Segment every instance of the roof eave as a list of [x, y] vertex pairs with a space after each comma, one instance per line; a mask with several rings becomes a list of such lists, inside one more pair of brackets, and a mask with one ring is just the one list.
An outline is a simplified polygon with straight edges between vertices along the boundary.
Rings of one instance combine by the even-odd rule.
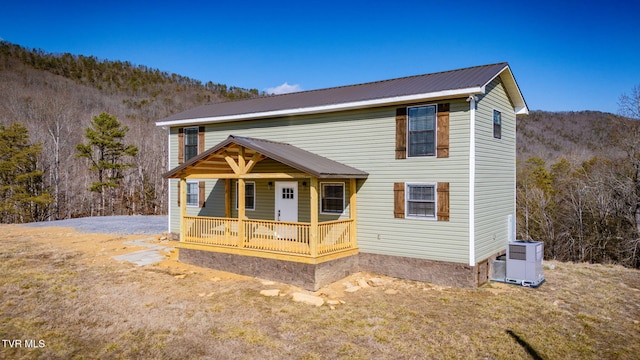
[[446, 90], [436, 92], [398, 96], [394, 97], [366, 100], [346, 103], [332, 104], [311, 107], [287, 109], [254, 113], [198, 118], [182, 119], [178, 120], [160, 121], [156, 122], [156, 126], [162, 127], [198, 125], [210, 123], [217, 123], [269, 118], [283, 116], [306, 115], [358, 109], [419, 101], [443, 98], [452, 98], [484, 93], [484, 86]]
[[512, 72], [508, 64], [503, 69], [496, 73], [496, 75], [487, 82], [483, 87], [487, 85], [497, 77], [500, 77], [506, 89], [508, 95], [511, 99], [514, 107], [514, 112], [518, 115], [524, 115], [529, 113], [528, 107]]
[[316, 176], [320, 179], [351, 179], [349, 178], [358, 179], [367, 179], [368, 177], [368, 173], [364, 173], [362, 174], [321, 174], [320, 176]]

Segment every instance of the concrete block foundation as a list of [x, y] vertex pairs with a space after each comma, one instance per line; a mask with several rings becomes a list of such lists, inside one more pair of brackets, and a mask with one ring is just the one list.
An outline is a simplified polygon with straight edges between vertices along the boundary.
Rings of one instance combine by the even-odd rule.
[[210, 251], [179, 248], [179, 258], [182, 262], [198, 266], [286, 283], [313, 291], [317, 290], [324, 286], [340, 280], [356, 272], [364, 271], [399, 278], [419, 281], [448, 286], [467, 288], [474, 288], [486, 282], [487, 261], [482, 261], [476, 266], [470, 266], [466, 264], [365, 253], [350, 256], [317, 264], [307, 264], [295, 262], [214, 252]]
[[358, 271], [357, 261], [358, 255], [350, 256], [318, 264], [309, 264], [280, 260], [221, 253], [199, 250], [179, 248], [179, 260], [193, 265], [204, 267], [286, 283], [314, 291], [350, 275]]

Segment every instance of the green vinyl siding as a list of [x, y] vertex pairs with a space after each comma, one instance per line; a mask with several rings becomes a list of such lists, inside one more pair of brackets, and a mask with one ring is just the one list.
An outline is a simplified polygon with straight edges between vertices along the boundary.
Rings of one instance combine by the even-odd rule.
[[[361, 252], [456, 262], [467, 263], [469, 255], [468, 217], [469, 120], [469, 104], [463, 99], [447, 100], [450, 104], [450, 153], [448, 158], [425, 157], [395, 160], [395, 122], [396, 106], [323, 114], [211, 124], [206, 125], [205, 143], [207, 148], [221, 142], [231, 134], [285, 142], [370, 173], [368, 179], [357, 181], [357, 201], [358, 245]], [[448, 182], [450, 186], [450, 222], [394, 218], [393, 182]], [[248, 218], [273, 219], [273, 190], [268, 190], [268, 180], [258, 180], [256, 184], [257, 191], [256, 210], [246, 212]], [[308, 221], [308, 187], [304, 188], [299, 179], [299, 221]], [[207, 204], [205, 209], [187, 209], [190, 214], [199, 210], [203, 213], [224, 213], [223, 197], [219, 201]], [[177, 166], [177, 128], [171, 128], [171, 166]], [[171, 218], [172, 232], [179, 228], [179, 209], [176, 202], [172, 200]], [[349, 180], [344, 178], [345, 186], [347, 208], [340, 218], [348, 218]], [[266, 172], [260, 166], [268, 167], [270, 163], [266, 159], [263, 165], [258, 164], [253, 171]], [[333, 220], [336, 216], [320, 214], [320, 221]], [[216, 181], [208, 181], [206, 189], [221, 188], [212, 184]], [[271, 166], [273, 170], [285, 166], [274, 162]], [[177, 188], [175, 184], [171, 189], [174, 193]], [[216, 211], [207, 210], [212, 205]], [[235, 202], [232, 207], [235, 215]]]
[[[475, 262], [481, 261], [496, 253], [505, 249], [508, 241], [508, 215], [515, 215], [515, 132], [516, 118], [513, 108], [502, 83], [499, 77], [486, 86], [486, 94], [478, 101], [476, 115], [476, 168], [475, 213]], [[493, 110], [500, 110], [502, 118], [502, 135], [500, 139], [493, 138]]]

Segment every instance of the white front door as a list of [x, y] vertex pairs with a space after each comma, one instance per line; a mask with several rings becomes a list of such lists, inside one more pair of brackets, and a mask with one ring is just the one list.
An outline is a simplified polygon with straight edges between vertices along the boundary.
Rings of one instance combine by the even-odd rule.
[[298, 222], [298, 182], [276, 182], [275, 189], [275, 221]]
[[[298, 182], [276, 182], [275, 189], [275, 220], [282, 222], [298, 222]], [[294, 225], [276, 225], [275, 230], [275, 235], [277, 238], [295, 240], [297, 239], [297, 227]]]

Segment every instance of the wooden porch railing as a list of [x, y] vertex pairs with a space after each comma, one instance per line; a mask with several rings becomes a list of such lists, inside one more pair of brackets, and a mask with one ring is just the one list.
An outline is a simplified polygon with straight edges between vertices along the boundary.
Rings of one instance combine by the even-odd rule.
[[211, 245], [232, 246], [237, 245], [238, 229], [238, 220], [231, 218], [199, 217], [191, 216], [184, 217], [186, 233], [183, 241], [207, 245]]
[[356, 246], [352, 242], [352, 231], [353, 221], [349, 219], [350, 220], [340, 220], [318, 223], [318, 236], [319, 242], [318, 253], [323, 254], [348, 249]]
[[244, 247], [254, 249], [307, 255], [311, 255], [310, 248], [310, 225], [306, 223], [286, 222], [278, 222], [266, 220], [244, 220], [245, 232], [245, 237]]
[[339, 220], [319, 223], [316, 232], [316, 243], [317, 254], [312, 254], [312, 229], [310, 223], [290, 222], [279, 222], [268, 220], [243, 220], [244, 239], [240, 240], [238, 236], [239, 219], [225, 218], [185, 216], [185, 235], [183, 239], [185, 243], [236, 248], [240, 251], [244, 248], [253, 250], [310, 257], [321, 256], [340, 252], [346, 250], [355, 249], [356, 245], [353, 236], [353, 220]]

